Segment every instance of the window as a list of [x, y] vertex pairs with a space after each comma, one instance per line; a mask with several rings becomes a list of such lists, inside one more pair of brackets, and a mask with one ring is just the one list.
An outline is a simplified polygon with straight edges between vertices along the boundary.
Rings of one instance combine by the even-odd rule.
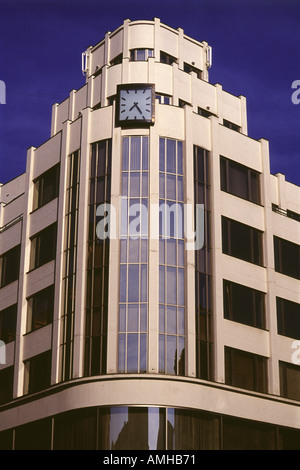
[[120, 271], [119, 314], [119, 372], [133, 373], [138, 372], [146, 372], [147, 366], [148, 308], [148, 208], [149, 186], [149, 141], [148, 137], [133, 136], [123, 138], [122, 161], [122, 200]]
[[275, 267], [276, 271], [291, 277], [298, 279], [300, 279], [300, 246], [296, 244], [278, 237], [274, 236], [274, 245]]
[[162, 51], [160, 53], [160, 62], [166, 64], [171, 65], [175, 62], [176, 64], [177, 60], [175, 57], [174, 57]]
[[165, 104], [169, 105], [171, 104], [171, 100], [172, 98], [170, 96], [161, 94], [156, 94], [155, 98], [158, 99], [159, 103], [161, 104]]
[[276, 428], [272, 425], [241, 419], [223, 416], [223, 450], [276, 450]]
[[199, 107], [198, 108], [198, 114], [206, 118], [209, 118], [212, 114], [211, 112], [206, 109]]
[[24, 394], [31, 394], [45, 389], [50, 386], [51, 376], [51, 349], [30, 359], [24, 362], [25, 370], [24, 390]]
[[5, 309], [0, 312], [0, 340], [4, 341], [6, 344], [10, 342], [15, 340], [16, 330], [17, 307], [17, 303]]
[[221, 190], [228, 192], [234, 195], [258, 204], [260, 203], [260, 174], [257, 172], [245, 166], [230, 160], [224, 157], [220, 157]]
[[195, 250], [195, 302], [196, 324], [196, 345], [197, 377], [207, 380], [212, 379], [213, 375], [213, 328], [212, 313], [211, 290], [211, 256], [210, 233], [210, 197], [209, 164], [209, 152], [198, 146], [194, 146], [194, 198], [195, 204], [204, 204], [204, 246], [199, 250]]
[[188, 105], [190, 104], [185, 101], [181, 99], [179, 99], [178, 101], [178, 105], [180, 108], [184, 108], [187, 104]]
[[279, 361], [280, 383], [280, 396], [291, 399], [300, 401], [300, 366]]
[[33, 331], [50, 323], [53, 321], [54, 295], [54, 287], [53, 285], [45, 289], [36, 293], [28, 299], [27, 324], [27, 332]]
[[300, 304], [282, 298], [276, 297], [277, 311], [277, 322], [278, 334], [296, 339], [300, 339]]
[[198, 79], [201, 79], [202, 74], [201, 70], [200, 70], [193, 66], [189, 64], [185, 63], [184, 64], [184, 72], [189, 73], [193, 72], [196, 73]]
[[200, 450], [218, 450], [220, 447], [220, 421], [218, 417], [212, 413], [201, 412], [194, 410], [188, 410], [169, 408], [167, 410], [167, 450], [191, 450], [195, 449]]
[[223, 119], [223, 125], [228, 128], [238, 132], [242, 131], [241, 130], [240, 126], [239, 126], [236, 124], [227, 120]]
[[96, 227], [101, 218], [96, 214], [98, 206], [106, 203], [110, 203], [111, 193], [110, 187], [111, 183], [111, 140], [109, 139], [93, 143], [91, 147], [91, 162], [90, 185], [89, 208], [89, 219], [87, 265], [86, 307], [84, 375], [88, 376], [102, 374], [106, 374], [107, 344], [107, 325], [108, 303], [109, 271], [109, 237], [98, 238], [96, 232]]
[[284, 209], [280, 207], [279, 206], [279, 205], [272, 203], [272, 210], [277, 213], [297, 221], [300, 222], [300, 214], [297, 213], [288, 209]]
[[49, 202], [58, 196], [59, 188], [59, 165], [56, 165], [50, 169], [40, 176], [34, 181], [34, 189], [33, 206], [33, 210], [37, 209], [41, 207]]
[[18, 245], [0, 256], [0, 288], [1, 288], [13, 282], [19, 278], [20, 260], [20, 245]]
[[122, 53], [120, 54], [110, 61], [110, 65], [113, 66], [119, 64], [121, 64], [122, 63], [123, 55]]
[[238, 258], [258, 265], [262, 265], [263, 261], [262, 238], [262, 232], [249, 226], [227, 218], [222, 216], [222, 249], [224, 253]]
[[99, 427], [98, 431], [99, 437], [99, 448], [107, 450], [127, 450], [131, 449], [142, 450], [161, 450], [166, 448], [165, 444], [166, 432], [166, 410], [155, 407], [110, 407], [112, 408], [103, 407], [99, 409]]
[[227, 319], [255, 327], [261, 328], [265, 328], [265, 294], [261, 292], [242, 285], [225, 280], [223, 280], [224, 317]]
[[56, 254], [56, 230], [57, 228], [56, 223], [49, 226], [31, 238], [31, 249], [30, 270], [34, 269], [54, 259]]
[[14, 450], [51, 450], [51, 429], [52, 427], [51, 418], [47, 418], [37, 421], [31, 422], [22, 426], [17, 427], [15, 431], [15, 437]]
[[225, 347], [225, 380], [226, 384], [259, 392], [267, 393], [267, 358], [247, 352], [227, 347]]
[[76, 281], [77, 254], [78, 232], [78, 210], [80, 170], [80, 151], [78, 150], [68, 156], [67, 167], [66, 199], [65, 212], [65, 225], [66, 231], [64, 243], [64, 264], [62, 286], [62, 298], [63, 302], [61, 312], [61, 333], [60, 356], [61, 360], [60, 377], [61, 380], [67, 380], [72, 377], [73, 363], [74, 324]]
[[134, 49], [130, 51], [130, 60], [133, 61], [147, 61], [149, 57], [153, 57], [154, 56], [154, 52], [153, 49]]
[[8, 402], [12, 400], [13, 396], [13, 378], [14, 370], [13, 366], [0, 370], [0, 405]]
[[160, 212], [159, 235], [159, 371], [166, 374], [185, 375], [185, 271], [183, 221], [184, 183], [183, 158], [183, 142], [170, 139], [160, 138], [159, 143], [159, 202]]
[[53, 450], [96, 450], [97, 446], [97, 412], [95, 408], [86, 409], [76, 410], [58, 415], [54, 418], [54, 430], [55, 428], [53, 443]]

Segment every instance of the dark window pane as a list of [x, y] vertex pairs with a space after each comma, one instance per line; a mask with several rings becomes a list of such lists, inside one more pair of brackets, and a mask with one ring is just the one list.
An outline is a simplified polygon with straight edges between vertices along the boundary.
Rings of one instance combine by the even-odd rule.
[[282, 450], [300, 450], [300, 431], [299, 429], [279, 428], [279, 432], [280, 448]]
[[287, 299], [277, 298], [277, 314], [278, 334], [286, 336], [297, 339], [300, 339], [300, 304], [286, 300]]
[[255, 172], [251, 171], [251, 195], [250, 197], [252, 202], [254, 202], [258, 204], [260, 203], [260, 195], [259, 178], [259, 174]]
[[0, 312], [0, 340], [4, 341], [4, 343], [8, 343], [15, 340], [16, 328], [17, 308], [17, 304], [15, 304], [5, 309]]
[[223, 422], [223, 446], [224, 450], [275, 450], [276, 446], [275, 427], [266, 424], [233, 418], [224, 417]]
[[281, 273], [295, 278], [300, 280], [300, 246], [296, 244], [280, 238], [274, 236], [274, 246], [275, 266], [275, 270]]
[[1, 431], [0, 434], [0, 450], [12, 450], [13, 448], [13, 429], [8, 429], [10, 430]]
[[28, 382], [25, 386], [25, 393], [29, 393], [29, 394], [37, 392], [47, 388], [50, 386], [51, 372], [51, 351], [46, 352], [32, 358], [25, 363], [25, 367], [28, 371]]
[[39, 328], [48, 324], [52, 321], [53, 317], [54, 299], [54, 286], [50, 286], [50, 287], [39, 292], [35, 294], [30, 298], [28, 300], [28, 312], [27, 331], [31, 331]]
[[51, 450], [51, 419], [44, 419], [27, 424], [23, 426], [17, 427], [15, 433], [15, 450]]
[[55, 166], [47, 171], [38, 178], [34, 183], [34, 203], [33, 208], [34, 210], [44, 205], [52, 200], [58, 196], [59, 188], [59, 165], [55, 165]]
[[247, 352], [225, 347], [225, 369], [226, 383], [238, 387], [265, 393], [267, 392], [267, 381], [266, 358]]
[[73, 411], [56, 416], [54, 422], [54, 441], [53, 446], [54, 450], [96, 450], [97, 429], [96, 416], [96, 409], [82, 409], [84, 410]]
[[264, 325], [264, 294], [247, 287], [227, 281], [223, 281], [224, 307], [224, 314], [225, 318], [245, 324], [262, 328]]
[[46, 228], [40, 232], [32, 238], [31, 269], [36, 268], [54, 259], [56, 252], [56, 223]]
[[8, 402], [12, 400], [13, 396], [13, 376], [14, 370], [13, 366], [0, 370], [0, 404], [3, 404]]
[[260, 203], [260, 190], [259, 185], [260, 181], [260, 177], [259, 173], [247, 167], [224, 157], [220, 157], [220, 167], [221, 185], [221, 189], [234, 195], [256, 203]]
[[287, 363], [281, 362], [279, 363], [280, 377], [280, 392], [281, 396], [291, 399], [300, 401], [300, 366]]
[[19, 275], [20, 263], [20, 244], [5, 253], [0, 257], [0, 288], [5, 286], [13, 282], [18, 279]]
[[255, 264], [262, 265], [263, 256], [262, 251], [262, 232], [254, 228], [236, 221], [222, 217], [222, 245], [223, 253], [225, 253], [238, 258]]

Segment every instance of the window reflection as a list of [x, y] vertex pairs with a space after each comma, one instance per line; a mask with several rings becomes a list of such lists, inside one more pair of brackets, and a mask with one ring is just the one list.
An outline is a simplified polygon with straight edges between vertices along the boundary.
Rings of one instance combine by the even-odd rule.
[[129, 408], [125, 407], [100, 409], [100, 449], [107, 450], [161, 450], [165, 449], [165, 410], [154, 407]]

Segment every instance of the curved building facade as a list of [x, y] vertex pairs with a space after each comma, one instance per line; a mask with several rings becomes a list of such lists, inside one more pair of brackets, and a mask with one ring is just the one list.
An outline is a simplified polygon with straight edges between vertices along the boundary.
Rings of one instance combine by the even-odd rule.
[[0, 309], [0, 330], [5, 358], [0, 365], [0, 449], [151, 449], [300, 449], [300, 359], [299, 188], [286, 181], [283, 174], [270, 175], [268, 142], [247, 136], [246, 100], [209, 83], [208, 72], [213, 60], [210, 46], [186, 36], [182, 29], [173, 30], [156, 18], [152, 21], [127, 21], [82, 55], [82, 70], [87, 81], [81, 89], [72, 91], [66, 100], [52, 107], [51, 138], [39, 147], [28, 149], [26, 173], [1, 186]]

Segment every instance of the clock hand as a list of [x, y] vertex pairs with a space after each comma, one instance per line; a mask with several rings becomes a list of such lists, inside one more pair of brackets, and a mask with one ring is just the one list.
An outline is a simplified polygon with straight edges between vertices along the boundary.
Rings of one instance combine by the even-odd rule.
[[136, 102], [134, 102], [133, 106], [128, 110], [131, 111], [132, 111], [134, 107], [136, 107], [138, 103]]
[[134, 102], [133, 106], [128, 110], [131, 111], [132, 111], [134, 107], [136, 107], [139, 113], [142, 114], [142, 112], [138, 106], [138, 102]]
[[142, 112], [138, 106], [138, 104], [136, 107], [140, 114], [142, 114]]

